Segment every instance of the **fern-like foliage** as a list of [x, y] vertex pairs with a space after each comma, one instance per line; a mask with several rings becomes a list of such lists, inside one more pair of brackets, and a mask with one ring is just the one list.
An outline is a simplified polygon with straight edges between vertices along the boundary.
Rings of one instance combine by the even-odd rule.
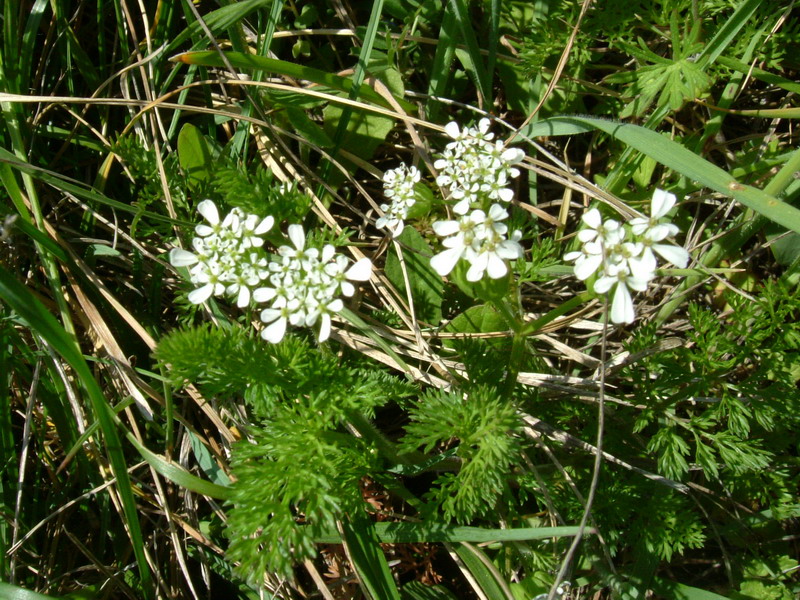
[[461, 460], [461, 466], [457, 473], [445, 473], [438, 477], [429, 495], [434, 505], [440, 507], [447, 519], [466, 522], [491, 511], [498, 496], [503, 492], [506, 479], [519, 456], [520, 442], [515, 433], [521, 426], [515, 405], [500, 397], [494, 387], [475, 386], [466, 394], [460, 392], [432, 391], [426, 394], [410, 410], [411, 423], [407, 427], [401, 444], [411, 452], [421, 446], [426, 453], [441, 445], [459, 441], [454, 454]]
[[315, 539], [323, 533], [329, 534], [336, 531], [336, 522], [350, 512], [364, 510], [359, 485], [361, 478], [375, 469], [374, 452], [358, 438], [333, 432], [306, 410], [297, 410], [290, 405], [275, 413], [275, 418], [254, 433], [254, 443], [242, 442], [234, 448], [233, 471], [237, 479], [232, 498], [233, 507], [229, 512], [227, 536], [232, 540], [227, 555], [239, 564], [238, 570], [245, 578], [252, 579], [268, 570], [290, 577], [293, 563], [316, 555]]

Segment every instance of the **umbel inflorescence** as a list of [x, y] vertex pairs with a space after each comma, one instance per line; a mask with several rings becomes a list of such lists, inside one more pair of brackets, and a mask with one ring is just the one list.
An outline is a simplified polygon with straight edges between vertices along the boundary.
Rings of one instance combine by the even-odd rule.
[[192, 241], [193, 252], [177, 248], [171, 250], [169, 258], [174, 267], [189, 267], [189, 280], [198, 287], [187, 295], [190, 302], [199, 304], [214, 296], [235, 296], [239, 307], [247, 306], [252, 301], [270, 304], [259, 313], [266, 326], [261, 331], [262, 338], [275, 344], [284, 337], [288, 325], [303, 327], [317, 327], [320, 342], [328, 339], [331, 329], [331, 315], [341, 311], [344, 306], [339, 296], [352, 296], [356, 290], [350, 281], [366, 281], [371, 277], [371, 260], [364, 258], [351, 265], [348, 258], [336, 252], [332, 245], [325, 245], [320, 249], [306, 246], [306, 237], [301, 225], [290, 225], [287, 232], [292, 245], [282, 245], [277, 250], [277, 257], [265, 254], [263, 236], [273, 227], [273, 217], [261, 218], [234, 208], [221, 220], [217, 206], [210, 200], [205, 200], [198, 205], [198, 210], [208, 223], [197, 225], [195, 229], [197, 236]]
[[[436, 182], [456, 219], [433, 222], [432, 228], [441, 239], [444, 250], [431, 259], [432, 268], [442, 276], [448, 276], [462, 258], [470, 264], [465, 278], [473, 282], [480, 280], [487, 274], [493, 280], [508, 275], [508, 262], [522, 257], [523, 249], [519, 242], [522, 233], [516, 230], [509, 235], [509, 228], [503, 221], [510, 216], [504, 205], [509, 203], [515, 194], [510, 188], [511, 180], [519, 176], [519, 170], [514, 166], [523, 160], [525, 154], [517, 148], [506, 148], [501, 141], [493, 141], [495, 135], [488, 131], [490, 123], [488, 119], [481, 119], [477, 128], [461, 127], [454, 121], [445, 126], [445, 131], [451, 139], [440, 158], [435, 161], [434, 167], [438, 172]], [[386, 196], [391, 202], [381, 207], [385, 215], [377, 220], [376, 226], [386, 228], [394, 237], [401, 234], [409, 210], [415, 201], [413, 185], [421, 179], [415, 167], [401, 166], [384, 174], [384, 188]]]
[[657, 255], [679, 268], [686, 268], [690, 256], [685, 249], [671, 244], [662, 243], [679, 232], [678, 227], [667, 220], [666, 215], [676, 203], [676, 196], [659, 188], [652, 195], [649, 218], [635, 218], [625, 223], [610, 219], [603, 220], [597, 207], [587, 211], [582, 218], [585, 228], [578, 232], [578, 238], [582, 243], [580, 250], [565, 254], [565, 260], [575, 262], [574, 273], [579, 280], [586, 280], [595, 277], [591, 288], [598, 294], [613, 292], [610, 315], [613, 323], [632, 323], [635, 316], [631, 291], [643, 292], [655, 277], [658, 264]]
[[[369, 280], [373, 268], [367, 257], [353, 263], [332, 246], [309, 247], [302, 225], [288, 225], [289, 244], [277, 246], [276, 255], [265, 252], [263, 236], [272, 229], [275, 219], [246, 213], [235, 207], [223, 219], [212, 200], [205, 200], [197, 206], [206, 223], [197, 225], [191, 251], [175, 248], [170, 253], [170, 262], [177, 267], [189, 267], [189, 280], [197, 287], [188, 294], [189, 301], [198, 305], [213, 296], [232, 296], [240, 308], [253, 302], [268, 304], [260, 312], [263, 339], [277, 344], [290, 326], [316, 328], [321, 342], [331, 335], [331, 316], [344, 308], [341, 296], [350, 297], [356, 292], [352, 283]], [[523, 256], [520, 230], [509, 231], [507, 207], [515, 196], [510, 183], [520, 174], [517, 166], [526, 156], [520, 149], [508, 148], [489, 131], [489, 119], [482, 119], [475, 128], [449, 123], [444, 129], [451, 140], [433, 165], [444, 202], [454, 218], [434, 221], [431, 229], [440, 238], [443, 249], [430, 259], [431, 267], [444, 278], [463, 260], [467, 262], [465, 277], [469, 282], [507, 277], [510, 263]], [[565, 254], [565, 260], [574, 262], [574, 274], [579, 280], [587, 280], [595, 294], [613, 294], [609, 315], [613, 323], [631, 323], [635, 316], [631, 291], [644, 292], [656, 275], [659, 257], [683, 269], [690, 259], [687, 250], [667, 242], [680, 231], [666, 217], [677, 201], [673, 194], [657, 189], [651, 200], [650, 217], [635, 218], [623, 224], [614, 219], [603, 219], [597, 207], [586, 212], [581, 219], [585, 227], [576, 235], [582, 244], [579, 250]], [[402, 233], [422, 177], [417, 168], [403, 164], [383, 174], [384, 190], [388, 203], [380, 205], [383, 213], [374, 223], [396, 237]]]

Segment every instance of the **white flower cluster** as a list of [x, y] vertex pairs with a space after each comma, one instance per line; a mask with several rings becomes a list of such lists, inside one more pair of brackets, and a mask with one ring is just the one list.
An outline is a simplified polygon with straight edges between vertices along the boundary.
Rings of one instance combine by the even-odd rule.
[[472, 208], [487, 209], [486, 201], [495, 201], [510, 202], [513, 197], [513, 192], [508, 186], [512, 178], [519, 176], [519, 170], [512, 166], [522, 161], [525, 155], [522, 150], [515, 148], [506, 148], [501, 141], [492, 142], [494, 134], [488, 132], [490, 124], [489, 119], [482, 119], [476, 128], [465, 127], [461, 130], [456, 122], [449, 123], [445, 128], [446, 133], [455, 141], [448, 143], [442, 156], [433, 165], [440, 172], [436, 180], [438, 185], [448, 190], [450, 199], [457, 201], [452, 210], [459, 215], [464, 215]]
[[653, 194], [649, 218], [634, 218], [624, 225], [613, 219], [603, 220], [597, 208], [587, 211], [581, 219], [587, 227], [578, 232], [578, 238], [583, 244], [580, 250], [568, 253], [564, 257], [566, 261], [575, 261], [574, 274], [579, 280], [587, 280], [599, 271], [599, 275], [594, 282], [593, 289], [597, 294], [606, 294], [614, 287], [610, 316], [613, 323], [632, 323], [635, 316], [630, 290], [645, 291], [650, 281], [654, 278], [657, 265], [656, 254], [679, 268], [685, 268], [689, 260], [689, 253], [681, 247], [660, 243], [679, 232], [679, 228], [664, 218], [678, 200], [672, 193], [657, 189]]
[[331, 329], [331, 315], [342, 310], [344, 304], [338, 295], [352, 296], [356, 290], [350, 281], [365, 281], [370, 278], [372, 267], [370, 259], [364, 258], [352, 265], [344, 255], [336, 254], [333, 245], [326, 245], [320, 250], [316, 248], [307, 248], [303, 226], [294, 224], [289, 226], [288, 233], [292, 246], [282, 246], [277, 249], [281, 260], [270, 262], [268, 266], [270, 287], [260, 287], [253, 292], [253, 298], [258, 302], [271, 302], [270, 307], [261, 311], [260, 318], [267, 326], [260, 332], [263, 338], [272, 343], [278, 343], [284, 336], [288, 325], [312, 327], [319, 321], [319, 341], [328, 340]]
[[199, 286], [187, 295], [190, 302], [200, 304], [212, 296], [235, 295], [239, 307], [247, 306], [252, 299], [258, 302], [271, 302], [270, 307], [261, 311], [261, 320], [268, 325], [261, 331], [262, 338], [275, 344], [284, 337], [288, 325], [313, 327], [319, 321], [319, 341], [326, 341], [331, 330], [331, 314], [341, 311], [344, 305], [339, 295], [352, 296], [356, 289], [350, 281], [366, 281], [371, 277], [372, 263], [366, 257], [351, 265], [347, 257], [336, 253], [333, 245], [325, 245], [321, 250], [307, 247], [302, 225], [290, 225], [287, 232], [293, 246], [278, 247], [278, 259], [269, 261], [261, 249], [264, 243], [262, 236], [270, 230], [274, 223], [273, 217], [260, 218], [235, 208], [221, 220], [216, 205], [209, 199], [198, 204], [198, 210], [208, 223], [195, 226], [196, 235], [192, 242], [194, 253], [176, 247], [170, 251], [169, 260], [176, 267], [189, 267], [190, 282]]
[[488, 132], [489, 119], [482, 119], [477, 128], [459, 128], [457, 123], [451, 122], [444, 129], [453, 140], [446, 147], [444, 154], [433, 165], [441, 172], [435, 181], [448, 190], [449, 198], [455, 201], [452, 210], [460, 217], [456, 220], [434, 222], [432, 226], [436, 234], [444, 238], [442, 244], [446, 249], [432, 258], [431, 267], [442, 276], [447, 276], [463, 257], [470, 265], [466, 277], [473, 282], [480, 280], [487, 274], [493, 279], [503, 278], [508, 272], [507, 261], [522, 257], [523, 249], [519, 242], [522, 232], [514, 231], [509, 237], [508, 226], [501, 222], [510, 216], [508, 212], [499, 202], [510, 202], [514, 193], [508, 186], [510, 179], [519, 176], [519, 170], [513, 167], [525, 157], [520, 149], [506, 149], [501, 141], [492, 142], [493, 134]]
[[209, 224], [198, 224], [195, 229], [197, 236], [192, 241], [194, 253], [174, 247], [168, 256], [172, 265], [177, 267], [190, 266], [190, 282], [199, 286], [188, 294], [189, 301], [195, 304], [205, 302], [209, 297], [226, 294], [237, 297], [237, 305], [241, 307], [249, 304], [252, 290], [268, 276], [267, 261], [258, 250], [264, 243], [260, 236], [272, 229], [275, 220], [270, 216], [261, 218], [235, 208], [221, 221], [216, 205], [210, 200], [204, 200], [198, 206], [198, 211]]
[[415, 168], [401, 163], [400, 167], [386, 171], [383, 177], [384, 187], [384, 194], [391, 204], [383, 204], [379, 206], [385, 214], [376, 220], [376, 228], [387, 228], [393, 237], [399, 236], [404, 228], [404, 222], [407, 217], [409, 210], [415, 203], [414, 185], [420, 181], [421, 173]]

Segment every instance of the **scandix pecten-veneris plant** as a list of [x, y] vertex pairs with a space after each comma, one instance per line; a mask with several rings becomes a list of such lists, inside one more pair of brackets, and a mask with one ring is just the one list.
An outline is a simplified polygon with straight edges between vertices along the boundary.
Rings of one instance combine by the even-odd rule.
[[[216, 296], [234, 298], [240, 308], [269, 303], [260, 311], [261, 337], [272, 345], [281, 343], [290, 327], [316, 327], [318, 342], [325, 342], [332, 334], [332, 318], [343, 313], [345, 299], [355, 296], [354, 282], [368, 282], [373, 272], [372, 262], [365, 257], [353, 263], [329, 244], [310, 246], [300, 223], [286, 227], [291, 244], [272, 248], [264, 241], [275, 225], [274, 217], [250, 215], [234, 207], [224, 218], [211, 200], [204, 200], [197, 208], [207, 222], [196, 226], [191, 252], [177, 248], [170, 251], [170, 261], [176, 267], [189, 267], [188, 278], [196, 287], [187, 298], [196, 305]], [[502, 286], [479, 288], [516, 333], [508, 371], [515, 374], [527, 359], [519, 331], [526, 325], [517, 308], [514, 265], [525, 253], [522, 231], [508, 226], [514, 193], [510, 185], [519, 175], [524, 153], [516, 148], [508, 148], [490, 132], [487, 118], [473, 128], [450, 123], [444, 129], [451, 140], [434, 164], [436, 184], [442, 192], [441, 207], [455, 218], [433, 218], [430, 228], [443, 247], [428, 258], [431, 270], [444, 279], [463, 262], [462, 276], [469, 286], [496, 281]], [[458, 453], [465, 465], [457, 476], [439, 477], [439, 503], [447, 519], [467, 521], [482, 513], [503, 488], [501, 473], [506, 473], [520, 446], [501, 441], [519, 427], [513, 381], [498, 398], [492, 388], [466, 385], [441, 397], [433, 395], [413, 410], [404, 445], [407, 463], [419, 444], [429, 451], [452, 435], [443, 425], [454, 427], [462, 441], [471, 437], [464, 425], [483, 413], [487, 421], [476, 452]], [[596, 206], [582, 216], [583, 227], [577, 234], [579, 249], [566, 253], [565, 260], [574, 262], [574, 276], [588, 282], [593, 294], [610, 297], [609, 316], [612, 323], [631, 324], [635, 316], [632, 292], [644, 292], [657, 275], [658, 256], [683, 269], [690, 259], [687, 250], [666, 242], [680, 232], [667, 218], [677, 199], [670, 193], [656, 189], [652, 198], [649, 217], [637, 217], [625, 222], [603, 217]], [[311, 556], [310, 534], [332, 527], [346, 504], [353, 508], [353, 499], [309, 504], [300, 490], [285, 499], [316, 526], [305, 530], [294, 523], [290, 512], [281, 518], [267, 515], [254, 539], [254, 528], [243, 528], [237, 512], [264, 502], [293, 476], [287, 469], [261, 477], [257, 473], [288, 458], [280, 455], [284, 451], [298, 452], [295, 442], [284, 448], [274, 443], [262, 450], [274, 460], [244, 474], [232, 523], [232, 554], [252, 569], [268, 568], [288, 573], [289, 560]], [[415, 223], [407, 221], [422, 182], [422, 173], [415, 167], [403, 164], [384, 173], [383, 186], [387, 201], [374, 225], [396, 239]], [[318, 392], [306, 387], [310, 404], [302, 403], [292, 409], [293, 419], [325, 432], [337, 427], [345, 417], [362, 429], [366, 422], [355, 414], [360, 410], [372, 411], [374, 401], [343, 411], [339, 406], [322, 425], [317, 417], [297, 414], [319, 405]], [[263, 431], [277, 431], [282, 418], [277, 398], [292, 393], [292, 383], [263, 395], [275, 382], [255, 386], [245, 394], [252, 406], [270, 406], [275, 422]], [[249, 555], [264, 544], [277, 544], [281, 534], [295, 540], [292, 550], [271, 552], [258, 559]], [[369, 427], [361, 432], [385, 450], [392, 445]], [[375, 476], [367, 462], [345, 468]], [[321, 471], [319, 485], [342, 486]], [[249, 447], [242, 455], [242, 467], [259, 452]], [[329, 445], [318, 450], [330, 458], [341, 450]], [[562, 571], [551, 589], [562, 595]], [[337, 383], [326, 381], [327, 394], [334, 393]], [[429, 418], [446, 411], [451, 419]], [[173, 352], [162, 346], [162, 357]], [[277, 487], [263, 486], [268, 479]], [[321, 380], [321, 373], [307, 375]]]

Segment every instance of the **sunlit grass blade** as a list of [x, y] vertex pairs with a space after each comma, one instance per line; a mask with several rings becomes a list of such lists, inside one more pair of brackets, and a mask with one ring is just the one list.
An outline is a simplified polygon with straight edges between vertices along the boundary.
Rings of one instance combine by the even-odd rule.
[[342, 537], [347, 553], [356, 572], [362, 588], [372, 600], [400, 600], [400, 596], [374, 530], [374, 525], [364, 514], [352, 516], [351, 520], [341, 523]]
[[6, 270], [0, 266], [0, 297], [39, 335], [59, 354], [70, 364], [87, 394], [104, 436], [108, 456], [112, 470], [117, 480], [117, 488], [122, 505], [126, 526], [138, 565], [140, 578], [144, 590], [149, 596], [152, 590], [151, 574], [144, 552], [144, 543], [132, 486], [127, 470], [127, 465], [119, 437], [107, 402], [84, 358], [74, 341], [63, 328], [35, 297]]
[[452, 80], [452, 64], [455, 58], [455, 52], [458, 39], [458, 33], [456, 17], [450, 5], [446, 4], [443, 10], [435, 54], [429, 76], [427, 94], [433, 98], [427, 102], [426, 109], [428, 119], [434, 122], [438, 121], [438, 116], [441, 111], [442, 105], [436, 98], [447, 97], [448, 89]]
[[660, 133], [635, 125], [588, 117], [577, 117], [556, 117], [534, 124], [526, 133], [530, 135], [568, 135], [580, 130], [589, 131], [593, 129], [602, 131], [619, 140], [676, 172], [708, 188], [733, 198], [767, 218], [793, 231], [800, 232], [800, 210], [758, 189], [738, 182], [727, 172], [689, 150], [677, 142]]
[[460, 56], [467, 72], [475, 84], [478, 92], [478, 99], [480, 107], [487, 107], [491, 105], [491, 88], [490, 79], [487, 73], [473, 27], [467, 6], [463, 0], [450, 0], [450, 6], [452, 7], [461, 36], [467, 48], [467, 53]]
[[[349, 78], [339, 76], [314, 68], [282, 60], [253, 55], [246, 55], [234, 52], [226, 52], [225, 56], [232, 66], [247, 71], [265, 71], [275, 73], [300, 80], [304, 80], [324, 86], [350, 94], [353, 87], [353, 81]], [[209, 51], [186, 52], [175, 56], [172, 60], [186, 64], [222, 68], [226, 66], [224, 62], [218, 53]], [[365, 83], [357, 87], [360, 100], [368, 101], [383, 107], [391, 108], [386, 100]], [[414, 106], [402, 99], [395, 99], [403, 108], [409, 112], [413, 110]]]

